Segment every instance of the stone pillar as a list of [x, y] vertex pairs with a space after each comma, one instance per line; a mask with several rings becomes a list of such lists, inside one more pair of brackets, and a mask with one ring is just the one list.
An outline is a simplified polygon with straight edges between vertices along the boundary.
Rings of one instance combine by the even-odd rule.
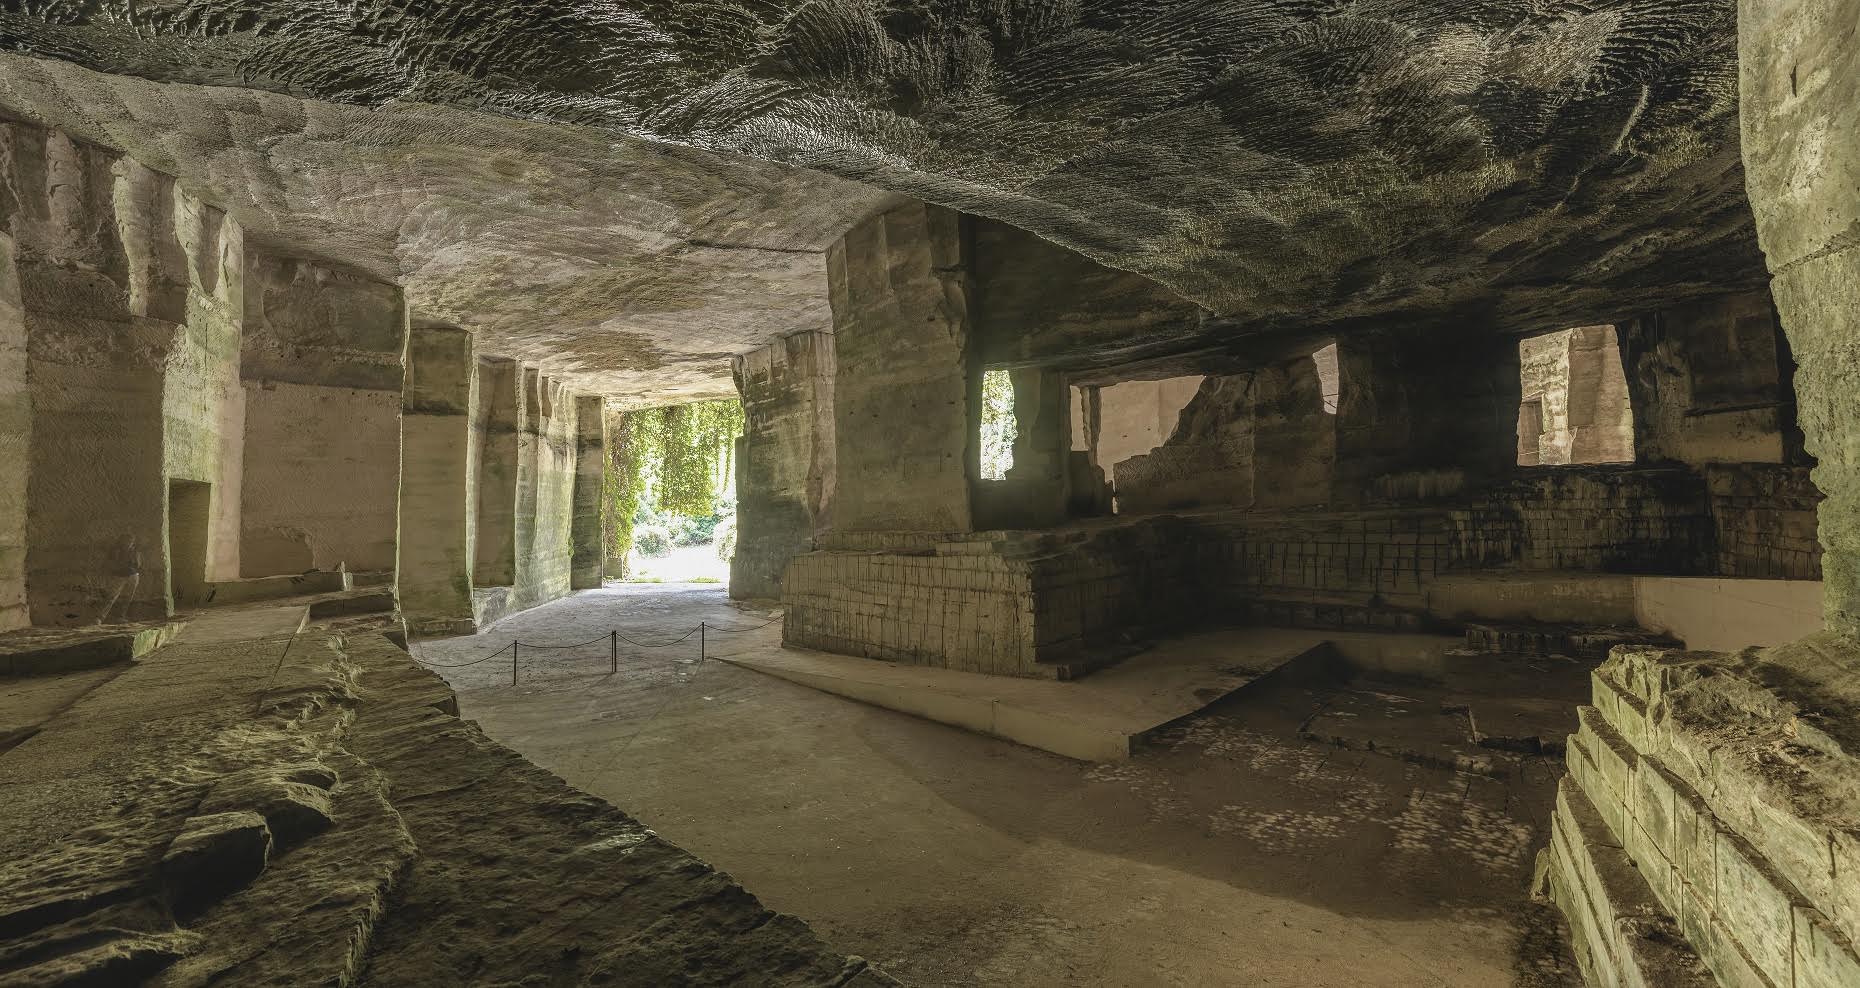
[[541, 443], [539, 433], [544, 381], [538, 368], [526, 365], [518, 368], [519, 394], [517, 410], [517, 469], [514, 519], [512, 587], [530, 578], [537, 512], [537, 481]]
[[1037, 368], [1012, 369], [1009, 373], [1013, 388], [1016, 435], [1013, 447], [1013, 464], [1005, 474], [1006, 494], [1013, 506], [1001, 519], [985, 521], [985, 527], [1039, 528], [1063, 523], [1068, 515], [1070, 428], [1070, 390], [1061, 373]]
[[572, 526], [575, 479], [576, 406], [572, 395], [564, 387], [535, 368], [523, 368], [524, 409], [520, 427], [515, 576], [510, 602], [512, 609], [524, 609], [565, 595], [571, 588]]
[[402, 423], [397, 580], [402, 611], [416, 633], [431, 635], [469, 633], [473, 628], [471, 532], [474, 502], [471, 442], [475, 363], [471, 333], [455, 326], [416, 327], [409, 332]]
[[1254, 373], [1253, 471], [1252, 504], [1261, 507], [1282, 507], [1324, 503], [1331, 494], [1337, 442], [1337, 414], [1326, 406], [1325, 387], [1317, 360], [1310, 355], [1271, 363]]
[[478, 468], [478, 495], [474, 555], [474, 582], [480, 587], [509, 586], [515, 583], [519, 453], [523, 377], [518, 363], [506, 358], [485, 356], [479, 358], [478, 418], [484, 434]]
[[1826, 496], [1818, 513], [1828, 628], [1849, 635], [1860, 635], [1860, 385], [1860, 211], [1860, 0], [1740, 0], [1740, 110], [1746, 178], [1761, 245], [1773, 276], [1771, 290], [1798, 367], [1795, 378], [1799, 420], [1809, 453], [1818, 459], [1812, 479]]
[[390, 572], [395, 565], [402, 401], [407, 315], [402, 289], [347, 269], [252, 248], [246, 252], [247, 282], [240, 365], [245, 404], [240, 573], [251, 578], [346, 566], [352, 572]]
[[31, 409], [28, 391], [25, 317], [15, 262], [15, 240], [10, 234], [0, 229], [0, 464], [11, 465], [0, 472], [0, 632], [29, 625], [26, 586], [27, 488], [31, 426]]
[[828, 250], [828, 274], [835, 330], [836, 372], [834, 406], [837, 480], [833, 528], [846, 531], [964, 532], [972, 530], [971, 481], [978, 474], [980, 376], [972, 361], [969, 258], [965, 222], [958, 212], [914, 202], [862, 221]]
[[1376, 495], [1402, 496], [1416, 485], [1439, 491], [1440, 484], [1504, 473], [1515, 467], [1517, 459], [1517, 423], [1521, 394], [1517, 340], [1487, 331], [1467, 333], [1439, 331], [1402, 334], [1363, 331], [1338, 339], [1339, 385], [1333, 501], [1345, 503]]
[[572, 550], [570, 584], [572, 589], [600, 588], [604, 583], [603, 514], [606, 509], [604, 494], [606, 443], [604, 400], [598, 396], [580, 396], [575, 399], [576, 438], [572, 520], [571, 527]]
[[782, 572], [791, 557], [810, 550], [814, 534], [825, 526], [834, 482], [834, 336], [824, 333], [800, 333], [734, 358], [732, 371], [744, 411], [744, 431], [736, 449], [736, 544], [731, 562], [730, 595], [736, 598], [778, 598]]

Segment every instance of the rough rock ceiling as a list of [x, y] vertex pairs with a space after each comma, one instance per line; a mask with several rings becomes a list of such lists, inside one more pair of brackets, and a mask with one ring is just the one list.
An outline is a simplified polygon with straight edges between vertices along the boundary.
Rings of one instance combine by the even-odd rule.
[[534, 362], [577, 387], [634, 407], [733, 394], [728, 356], [794, 331], [829, 328], [824, 249], [841, 231], [884, 199], [876, 190], [812, 172], [565, 125], [512, 120], [435, 105], [399, 104], [372, 109], [228, 88], [166, 84], [79, 69], [71, 64], [0, 55], [0, 110], [116, 148], [167, 172], [243, 222], [250, 240], [353, 265], [383, 280], [402, 283], [415, 314], [474, 327], [482, 350]]
[[[287, 212], [344, 210], [329, 194], [406, 196], [405, 151], [426, 143], [420, 177], [474, 203], [475, 223], [410, 207], [396, 252], [402, 263], [457, 268], [415, 291], [432, 308], [493, 300], [513, 272], [598, 256], [584, 225], [493, 222], [498, 210], [536, 207], [472, 193], [537, 171], [571, 176], [549, 194], [611, 194], [606, 183], [668, 164], [687, 182], [750, 189], [752, 220], [707, 197], [694, 224], [674, 196], [647, 199], [676, 208], [641, 212], [631, 235], [650, 240], [657, 218], [775, 249], [767, 259], [729, 267], [719, 294], [786, 271], [779, 249], [813, 250], [872, 199], [822, 179], [623, 140], [621, 134], [799, 166], [1004, 220], [1114, 266], [1148, 275], [1219, 314], [1234, 334], [1327, 322], [1481, 320], [1521, 326], [1577, 322], [1763, 282], [1737, 154], [1735, 0], [636, 0], [626, 3], [357, 0], [6, 0], [0, 7], [0, 47], [149, 79], [237, 87], [380, 109], [388, 124], [350, 110], [213, 95], [211, 105], [264, 107], [304, 144], [322, 142], [327, 174]], [[670, 266], [648, 276], [619, 269], [582, 272], [539, 317], [578, 360], [620, 348], [571, 326], [634, 334], [642, 353], [728, 347], [691, 327], [690, 312], [592, 321], [580, 311], [641, 290], [677, 301], [696, 293]], [[112, 80], [113, 108], [68, 73], [46, 72], [43, 86], [7, 85], [9, 103], [48, 118], [47, 102], [108, 129], [120, 111], [149, 117], [141, 145], [160, 147], [165, 126], [143, 111], [153, 89]], [[273, 134], [228, 111], [193, 139], [239, 160], [220, 179], [265, 202], [296, 181], [238, 146]], [[799, 300], [789, 291], [715, 303], [764, 329], [819, 303]], [[504, 241], [497, 264], [476, 256], [471, 237]], [[274, 224], [295, 236], [301, 217]]]

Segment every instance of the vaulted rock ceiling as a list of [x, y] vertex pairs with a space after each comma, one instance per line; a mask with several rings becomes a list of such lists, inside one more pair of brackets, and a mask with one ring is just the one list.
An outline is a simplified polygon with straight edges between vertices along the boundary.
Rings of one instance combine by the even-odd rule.
[[1608, 317], [1763, 281], [1737, 153], [1735, 0], [638, 0], [628, 3], [498, 3], [481, 0], [10, 1], [0, 16], [0, 47], [36, 57], [0, 61], [0, 108], [132, 151], [224, 202], [258, 234], [403, 279], [421, 310], [477, 325], [516, 356], [540, 357], [628, 402], [725, 391], [720, 355], [826, 321], [819, 250], [855, 218], [898, 192], [1009, 222], [1110, 265], [1149, 276], [1209, 310], [1234, 335], [1343, 322], [1546, 327]]

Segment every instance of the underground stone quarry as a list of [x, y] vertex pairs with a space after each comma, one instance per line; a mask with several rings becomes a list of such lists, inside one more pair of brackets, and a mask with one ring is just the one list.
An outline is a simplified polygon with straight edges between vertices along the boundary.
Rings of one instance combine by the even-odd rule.
[[1519, 986], [1523, 988], [1860, 988], [1860, 0], [644, 0], [634, 3], [0, 2], [0, 984], [21, 985]]

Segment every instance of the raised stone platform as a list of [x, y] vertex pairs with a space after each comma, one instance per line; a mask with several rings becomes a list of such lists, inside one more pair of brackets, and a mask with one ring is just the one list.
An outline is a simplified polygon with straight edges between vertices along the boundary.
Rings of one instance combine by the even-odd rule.
[[798, 920], [769, 912], [735, 883], [598, 799], [572, 789], [457, 718], [452, 691], [382, 636], [296, 632], [290, 607], [227, 615], [219, 630], [268, 624], [286, 633], [237, 641], [187, 640], [163, 649], [85, 694], [0, 761], [0, 979], [8, 984], [371, 985], [530, 983], [876, 986], [894, 983], [861, 960], [832, 951]]
[[114, 625], [83, 628], [31, 628], [0, 634], [0, 676], [40, 675], [96, 668], [134, 661], [173, 639], [184, 625], [179, 621], [126, 625]]
[[209, 584], [201, 604], [220, 606], [322, 593], [337, 592], [352, 589], [355, 584], [346, 572], [331, 570], [226, 581]]
[[1146, 734], [1204, 707], [1326, 644], [1323, 632], [1250, 628], [1209, 632], [1164, 641], [1114, 667], [1075, 682], [1039, 681], [881, 662], [798, 649], [747, 653], [724, 661], [838, 695], [1083, 760], [1108, 761], [1126, 759]]

